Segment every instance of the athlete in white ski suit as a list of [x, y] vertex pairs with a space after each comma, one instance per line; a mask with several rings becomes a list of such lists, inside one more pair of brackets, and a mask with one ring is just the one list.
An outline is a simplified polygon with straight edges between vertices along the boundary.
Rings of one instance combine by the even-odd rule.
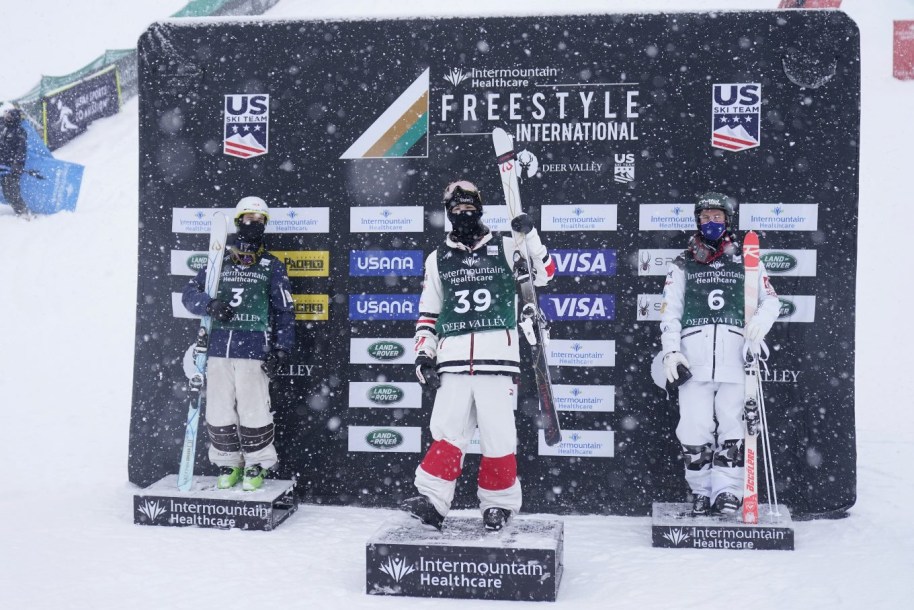
[[712, 506], [719, 512], [735, 512], [743, 495], [744, 435], [743, 417], [745, 376], [744, 369], [744, 350], [748, 348], [757, 353], [764, 337], [778, 317], [780, 303], [763, 264], [759, 264], [758, 290], [759, 304], [753, 319], [744, 325], [744, 270], [740, 246], [730, 229], [735, 207], [726, 196], [709, 192], [700, 198], [695, 210], [698, 231], [690, 240], [688, 248], [669, 265], [661, 308], [662, 350], [668, 382], [678, 381], [677, 364], [683, 364], [693, 376], [679, 387], [680, 420], [676, 432], [685, 462], [685, 477], [694, 497], [694, 514], [704, 514]]
[[[478, 221], [482, 213], [481, 199], [472, 183], [461, 181], [447, 187], [453, 192], [455, 185], [470, 194], [468, 200], [474, 199], [475, 219], [460, 215], [460, 206], [448, 210], [454, 228], [443, 245], [427, 256], [415, 338], [415, 355], [437, 361], [436, 369], [441, 385], [436, 394], [430, 425], [433, 442], [416, 472], [415, 483], [420, 493], [428, 498], [442, 517], [449, 512], [466, 451], [478, 424], [482, 457], [478, 478], [478, 496], [483, 514], [490, 508], [504, 509], [515, 515], [522, 505], [522, 491], [516, 476], [516, 434], [514, 411], [517, 401], [517, 378], [520, 374], [517, 323], [517, 293], [513, 274], [515, 245], [512, 237], [495, 237]], [[554, 275], [555, 267], [536, 230], [532, 229], [525, 235], [536, 286], [546, 285]], [[417, 374], [424, 384], [425, 380], [417, 366]]]

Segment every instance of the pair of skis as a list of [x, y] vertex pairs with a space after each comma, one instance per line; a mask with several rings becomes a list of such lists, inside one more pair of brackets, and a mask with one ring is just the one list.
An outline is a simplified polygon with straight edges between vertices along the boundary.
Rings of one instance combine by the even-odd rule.
[[[760, 369], [760, 354], [754, 353], [747, 349], [745, 353], [745, 375], [744, 414], [746, 429], [744, 440], [744, 483], [742, 513], [743, 522], [749, 524], [757, 524], [759, 519], [758, 510], [758, 439], [761, 432], [766, 468], [766, 483], [771, 514], [778, 515], [776, 491], [774, 481], [772, 456], [768, 434]], [[744, 312], [746, 326], [755, 314], [758, 304], [758, 283], [760, 254], [759, 237], [753, 230], [744, 237], [743, 248], [743, 257], [745, 276], [744, 299]]]
[[[520, 299], [520, 307], [518, 325], [524, 332], [531, 345], [536, 383], [540, 406], [542, 427], [546, 444], [550, 447], [561, 442], [562, 438], [553, 392], [547, 357], [548, 326], [538, 304], [531, 271], [532, 267], [525, 234], [511, 230], [515, 246], [514, 268]], [[519, 191], [518, 164], [512, 138], [504, 129], [497, 128], [491, 133], [505, 199], [511, 220], [523, 213]]]
[[[209, 337], [213, 319], [208, 315], [203, 315], [193, 350], [195, 371], [189, 381], [190, 393], [184, 443], [182, 449], [178, 478], [178, 488], [182, 491], [189, 491], [193, 483], [197, 437], [201, 408], [203, 404]], [[213, 214], [208, 254], [208, 260], [205, 281], [205, 290], [210, 299], [215, 299], [218, 291], [228, 231], [227, 218], [220, 212]]]

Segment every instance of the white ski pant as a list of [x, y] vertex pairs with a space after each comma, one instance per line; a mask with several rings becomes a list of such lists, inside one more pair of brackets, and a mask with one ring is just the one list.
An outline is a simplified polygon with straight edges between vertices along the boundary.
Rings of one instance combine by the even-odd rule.
[[721, 492], [729, 492], [741, 499], [743, 494], [744, 436], [743, 414], [744, 400], [744, 384], [700, 381], [693, 378], [679, 388], [680, 420], [676, 430], [677, 437], [681, 444], [685, 463], [685, 478], [693, 493], [708, 496], [713, 501]]
[[269, 393], [269, 379], [262, 370], [260, 360], [233, 358], [209, 357], [207, 361], [206, 420], [210, 443], [208, 458], [216, 465], [234, 467], [258, 464], [265, 468], [271, 468], [278, 460], [274, 444], [274, 426]]
[[514, 415], [517, 399], [517, 386], [511, 376], [497, 375], [471, 375], [446, 373], [441, 375], [441, 386], [436, 395], [430, 426], [433, 442], [416, 472], [415, 484], [420, 493], [428, 497], [440, 514], [445, 515], [449, 512], [466, 453], [478, 424], [482, 457], [478, 478], [478, 496], [482, 512], [491, 507], [505, 508], [516, 514], [520, 509], [522, 502], [521, 488], [516, 476], [516, 432]]

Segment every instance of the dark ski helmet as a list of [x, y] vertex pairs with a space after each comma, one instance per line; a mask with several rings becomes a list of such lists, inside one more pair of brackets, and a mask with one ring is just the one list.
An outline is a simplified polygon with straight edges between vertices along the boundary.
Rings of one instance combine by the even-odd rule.
[[448, 184], [444, 192], [443, 202], [450, 220], [452, 208], [460, 204], [473, 204], [481, 217], [483, 205], [481, 194], [474, 184], [465, 180], [460, 180]]
[[[471, 246], [479, 238], [487, 232], [487, 228], [481, 221], [483, 210], [482, 197], [475, 185], [465, 180], [449, 183], [445, 190], [443, 200], [446, 210], [447, 217], [452, 226], [451, 237], [460, 242]], [[455, 208], [462, 204], [468, 204], [473, 205], [475, 209], [456, 212]]]
[[735, 205], [733, 200], [726, 195], [714, 192], [709, 192], [700, 196], [695, 204], [694, 213], [696, 223], [696, 227], [700, 229], [700, 223], [699, 216], [702, 211], [711, 210], [720, 210], [724, 212], [726, 219], [726, 230], [731, 231], [735, 213]]

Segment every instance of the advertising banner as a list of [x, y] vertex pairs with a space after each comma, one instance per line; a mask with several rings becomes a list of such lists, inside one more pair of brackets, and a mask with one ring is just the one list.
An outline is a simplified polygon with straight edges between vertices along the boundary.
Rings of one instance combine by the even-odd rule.
[[71, 85], [49, 93], [42, 98], [44, 121], [45, 139], [49, 149], [54, 150], [84, 132], [94, 120], [116, 114], [121, 106], [117, 80], [117, 65], [112, 65], [107, 68]]
[[[307, 501], [392, 507], [415, 492], [412, 475], [431, 441], [428, 423], [435, 394], [415, 384], [413, 342], [426, 257], [443, 244], [448, 226], [441, 201], [445, 184], [463, 178], [480, 187], [486, 223], [497, 233], [510, 228], [490, 135], [499, 126], [515, 137], [522, 201], [554, 259], [556, 275], [537, 295], [552, 324], [548, 355], [564, 437], [560, 445], [546, 446], [537, 427], [538, 405], [529, 346], [522, 340], [516, 417], [518, 465], [526, 511], [648, 515], [652, 501], [679, 502], [688, 499], [678, 441], [676, 401], [652, 383], [649, 366], [660, 348], [661, 297], [668, 268], [695, 230], [694, 204], [702, 192], [724, 191], [739, 203], [734, 230], [760, 232], [763, 259], [781, 299], [781, 314], [767, 338], [772, 353], [764, 386], [780, 500], [796, 515], [837, 515], [855, 502], [854, 374], [860, 70], [858, 27], [839, 10], [330, 21], [226, 21], [154, 24], [138, 43], [141, 187], [135, 374], [130, 443], [130, 481], [146, 485], [177, 469], [188, 392], [180, 363], [199, 326], [180, 304], [180, 293], [201, 260], [212, 210], [230, 209], [243, 196], [258, 195], [272, 207], [265, 242], [289, 268], [298, 337], [284, 374], [271, 384], [279, 463], [276, 477], [298, 478], [297, 492]], [[836, 45], [826, 75], [801, 55], [810, 30]], [[454, 507], [475, 507], [478, 455], [468, 452]], [[197, 461], [202, 474], [213, 474], [201, 434]], [[200, 38], [219, 42], [218, 52], [201, 53]], [[790, 75], [783, 56], [792, 47]]]

